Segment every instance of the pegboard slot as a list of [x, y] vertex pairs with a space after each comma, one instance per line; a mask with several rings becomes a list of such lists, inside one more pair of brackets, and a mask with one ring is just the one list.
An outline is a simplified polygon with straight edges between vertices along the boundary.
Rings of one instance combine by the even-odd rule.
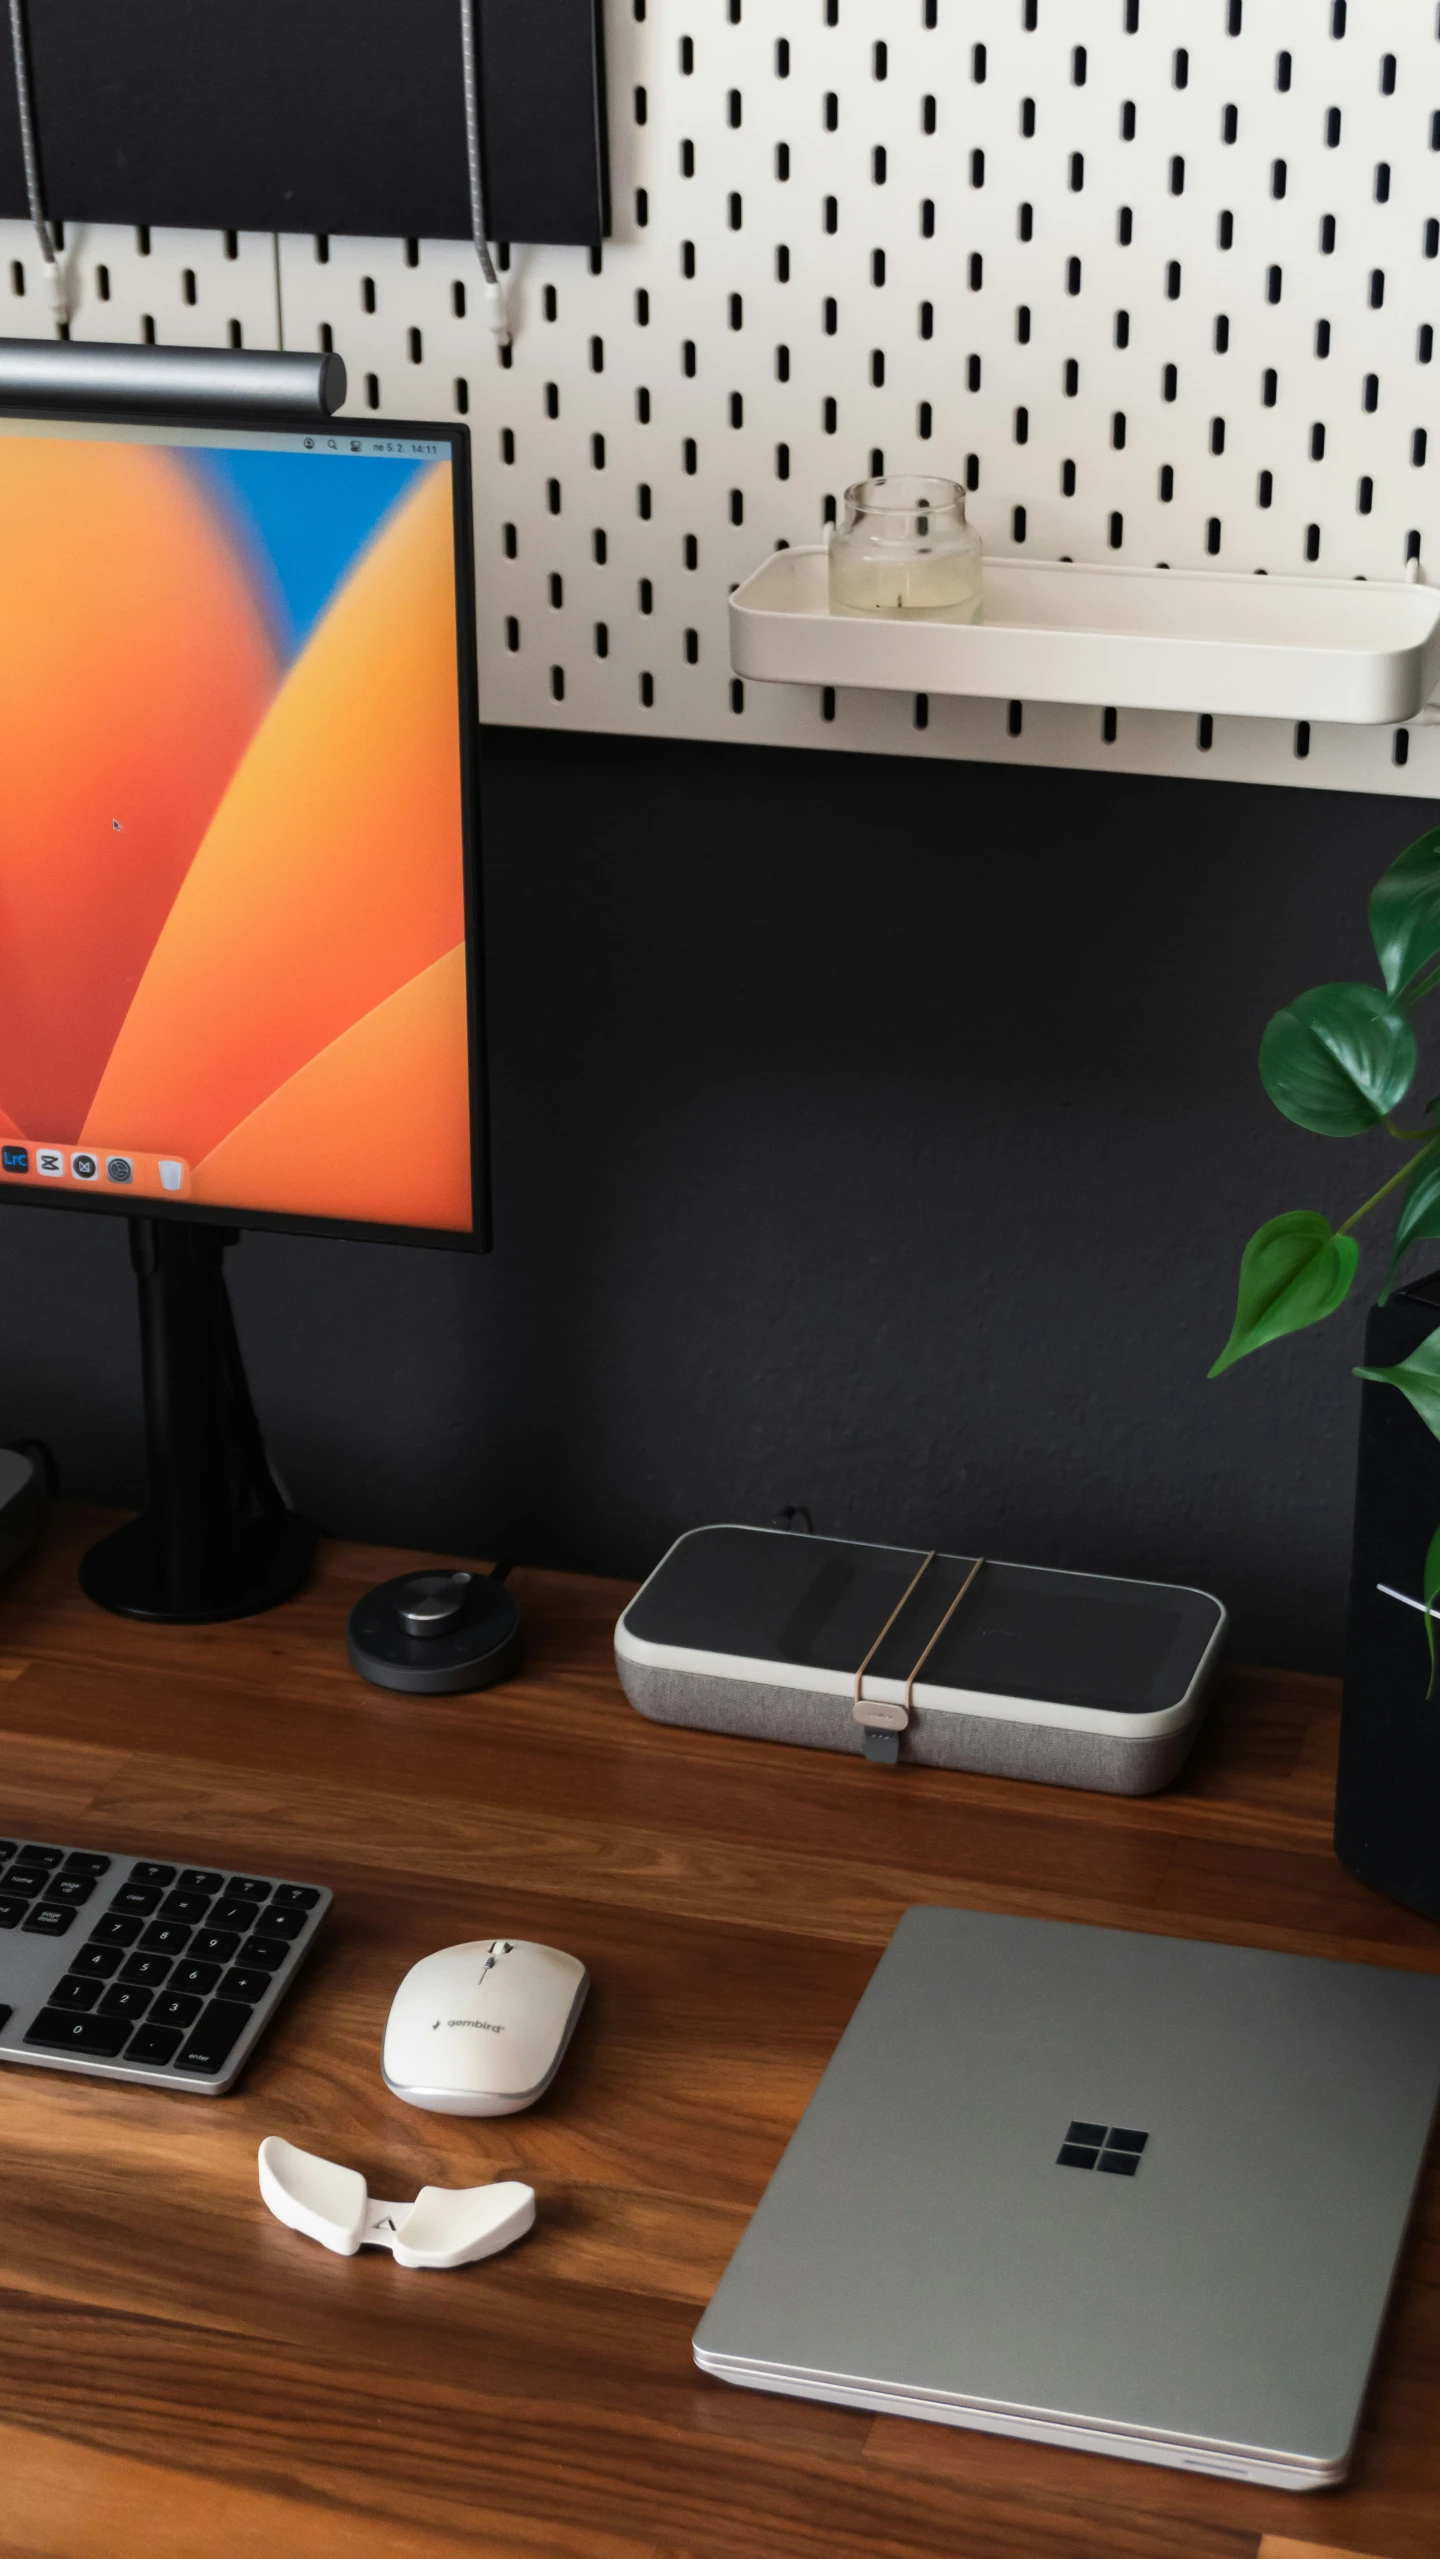
[[1440, 677], [1440, 592], [1418, 584], [1269, 578], [1199, 571], [1113, 568], [999, 557], [985, 562], [985, 619], [980, 623], [831, 613], [828, 550], [818, 547], [776, 552], [730, 599], [731, 657], [737, 675], [767, 681], [900, 690], [1103, 706], [1103, 741], [1117, 742], [1118, 707], [1377, 725], [1405, 721], [1419, 713]]

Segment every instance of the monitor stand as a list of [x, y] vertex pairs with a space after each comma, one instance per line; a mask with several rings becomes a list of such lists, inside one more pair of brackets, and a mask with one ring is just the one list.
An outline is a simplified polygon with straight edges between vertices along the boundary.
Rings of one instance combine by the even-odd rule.
[[115, 1612], [155, 1622], [203, 1624], [262, 1612], [293, 1594], [307, 1577], [318, 1531], [292, 1511], [270, 1470], [246, 1381], [223, 1273], [223, 1256], [238, 1230], [193, 1222], [137, 1217], [130, 1220], [131, 1256], [138, 1283], [149, 1490], [149, 1509], [90, 1549], [79, 1566], [81, 1585], [90, 1599]]

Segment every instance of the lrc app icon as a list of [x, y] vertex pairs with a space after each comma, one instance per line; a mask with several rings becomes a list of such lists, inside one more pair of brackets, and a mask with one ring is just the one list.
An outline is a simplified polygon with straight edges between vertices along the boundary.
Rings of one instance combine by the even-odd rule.
[[0, 1150], [0, 1169], [9, 1174], [23, 1174], [29, 1172], [29, 1151], [24, 1145], [6, 1144]]

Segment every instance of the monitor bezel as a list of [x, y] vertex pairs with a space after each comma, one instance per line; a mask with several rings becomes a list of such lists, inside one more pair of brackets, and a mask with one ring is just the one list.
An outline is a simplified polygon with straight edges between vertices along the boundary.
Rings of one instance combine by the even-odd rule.
[[472, 1227], [468, 1230], [423, 1228], [392, 1223], [156, 1199], [128, 1200], [102, 1192], [50, 1191], [0, 1176], [0, 1205], [175, 1222], [476, 1253], [489, 1252], [492, 1242], [483, 928], [479, 851], [479, 708], [470, 427], [460, 422], [382, 418], [306, 422], [254, 416], [242, 410], [183, 410], [173, 405], [78, 406], [72, 411], [19, 409], [0, 401], [0, 416], [33, 426], [109, 425], [327, 437], [333, 432], [444, 442], [450, 447], [454, 536], [463, 892], [465, 931]]

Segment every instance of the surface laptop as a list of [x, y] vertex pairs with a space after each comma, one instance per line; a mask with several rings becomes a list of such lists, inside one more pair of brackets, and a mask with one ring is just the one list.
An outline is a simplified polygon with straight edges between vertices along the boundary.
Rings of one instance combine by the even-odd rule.
[[738, 2383], [1301, 2490], [1343, 2478], [1440, 2086], [1440, 1980], [1395, 1970], [984, 1913], [919, 1906], [903, 1917], [695, 2335], [694, 2356], [705, 2371]]

